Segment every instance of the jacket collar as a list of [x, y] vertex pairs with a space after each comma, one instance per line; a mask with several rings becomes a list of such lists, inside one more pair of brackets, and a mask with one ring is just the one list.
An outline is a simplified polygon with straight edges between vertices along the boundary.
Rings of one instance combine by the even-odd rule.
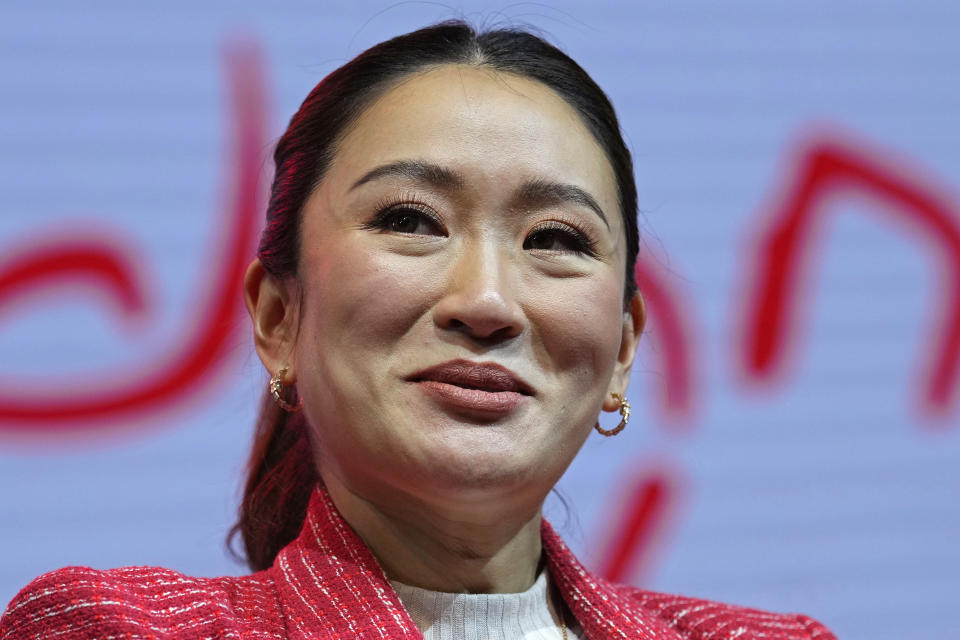
[[[343, 638], [420, 640], [422, 637], [374, 556], [338, 512], [326, 490], [321, 485], [312, 494], [303, 528], [298, 538], [281, 550], [272, 566], [285, 616], [286, 637], [292, 639]], [[568, 607], [589, 639], [616, 638], [673, 640], [680, 637], [624, 593], [624, 589], [589, 574], [574, 556], [545, 519], [542, 526], [543, 546], [552, 576]]]
[[683, 638], [677, 631], [670, 628], [654, 614], [641, 606], [633, 594], [639, 593], [639, 590], [616, 584], [590, 574], [573, 554], [548, 522], [544, 518], [541, 528], [541, 537], [551, 575], [567, 606], [577, 619], [588, 639], [614, 638], [648, 640], [679, 640]]

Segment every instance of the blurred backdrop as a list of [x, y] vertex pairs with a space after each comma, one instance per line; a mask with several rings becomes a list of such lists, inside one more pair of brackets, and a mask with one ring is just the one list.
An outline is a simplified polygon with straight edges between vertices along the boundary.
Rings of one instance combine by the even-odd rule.
[[605, 3], [221, 2], [8, 2], [0, 11], [0, 521], [0, 605], [37, 574], [71, 563], [101, 568], [151, 563], [198, 575], [242, 573], [225, 549], [256, 409], [267, 378], [252, 348], [237, 278], [255, 250], [273, 144], [302, 99], [331, 70], [381, 39], [439, 20], [461, 16], [480, 24], [533, 25], [578, 60], [610, 94], [635, 157], [643, 235], [639, 278], [651, 319], [631, 384], [632, 422], [615, 440], [592, 436], [560, 486], [570, 508], [551, 500], [547, 513], [585, 561], [610, 577], [655, 589], [816, 616], [846, 639], [960, 638], [956, 599], [960, 591], [960, 193], [960, 5], [932, 0], [773, 3], [756, 0]]

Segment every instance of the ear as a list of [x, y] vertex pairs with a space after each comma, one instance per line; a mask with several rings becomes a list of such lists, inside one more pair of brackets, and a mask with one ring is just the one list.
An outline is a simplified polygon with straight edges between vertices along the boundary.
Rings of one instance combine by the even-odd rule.
[[273, 375], [283, 367], [288, 367], [288, 372], [284, 379], [285, 384], [293, 384], [296, 380], [296, 364], [292, 362], [296, 329], [296, 307], [293, 293], [288, 283], [279, 282], [267, 273], [259, 259], [254, 259], [247, 269], [244, 280], [245, 303], [253, 324], [255, 348], [261, 361], [269, 373]]
[[638, 291], [631, 300], [629, 309], [623, 313], [623, 318], [620, 350], [603, 405], [604, 411], [617, 411], [620, 407], [619, 403], [612, 397], [612, 393], [625, 395], [628, 386], [630, 373], [637, 349], [646, 321], [646, 313], [645, 304], [641, 295]]

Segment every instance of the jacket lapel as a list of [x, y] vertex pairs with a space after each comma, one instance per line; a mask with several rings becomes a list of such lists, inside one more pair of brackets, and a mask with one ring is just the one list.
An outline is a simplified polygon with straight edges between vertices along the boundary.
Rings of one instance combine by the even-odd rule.
[[588, 573], [545, 519], [541, 529], [543, 545], [552, 576], [568, 607], [577, 619], [587, 637], [591, 640], [596, 640], [617, 638], [635, 640], [684, 640], [682, 636], [640, 605], [626, 593], [624, 587], [616, 585]]
[[[304, 525], [298, 538], [279, 553], [271, 570], [276, 576], [278, 590], [285, 617], [286, 637], [292, 639], [342, 639], [423, 640], [421, 635], [374, 556], [337, 511], [326, 491], [318, 486], [311, 497]], [[619, 587], [588, 573], [544, 519], [541, 530], [543, 544], [551, 574], [567, 605], [590, 640], [617, 638], [636, 640], [682, 640], [681, 636], [642, 607]]]
[[374, 556], [338, 513], [325, 489], [316, 488], [311, 498], [304, 525], [298, 538], [279, 553], [272, 568], [277, 573], [277, 584], [286, 619], [287, 637], [293, 639], [382, 639], [421, 640], [422, 636], [405, 609]]

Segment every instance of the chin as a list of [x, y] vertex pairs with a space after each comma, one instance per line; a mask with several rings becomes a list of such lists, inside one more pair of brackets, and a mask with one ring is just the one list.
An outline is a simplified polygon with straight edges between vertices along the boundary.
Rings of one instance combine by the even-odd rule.
[[[542, 444], [548, 439], [542, 434], [533, 433], [538, 423], [527, 420], [519, 420], [498, 424], [469, 423], [462, 419], [427, 414], [415, 420], [395, 423], [393, 434], [404, 434], [395, 441], [397, 455], [393, 460], [403, 460], [405, 470], [396, 465], [384, 470], [395, 475], [401, 483], [410, 482], [433, 493], [459, 496], [500, 494], [528, 490], [543, 484], [550, 484], [556, 460]], [[542, 491], [548, 492], [551, 487], [547, 485]]]
[[422, 473], [428, 477], [428, 483], [439, 492], [455, 492], [463, 494], [480, 494], [494, 492], [498, 493], [515, 491], [519, 489], [534, 486], [538, 470], [543, 471], [542, 461], [530, 460], [523, 460], [510, 449], [502, 447], [479, 447], [474, 446], [451, 450], [444, 449], [430, 452]]

